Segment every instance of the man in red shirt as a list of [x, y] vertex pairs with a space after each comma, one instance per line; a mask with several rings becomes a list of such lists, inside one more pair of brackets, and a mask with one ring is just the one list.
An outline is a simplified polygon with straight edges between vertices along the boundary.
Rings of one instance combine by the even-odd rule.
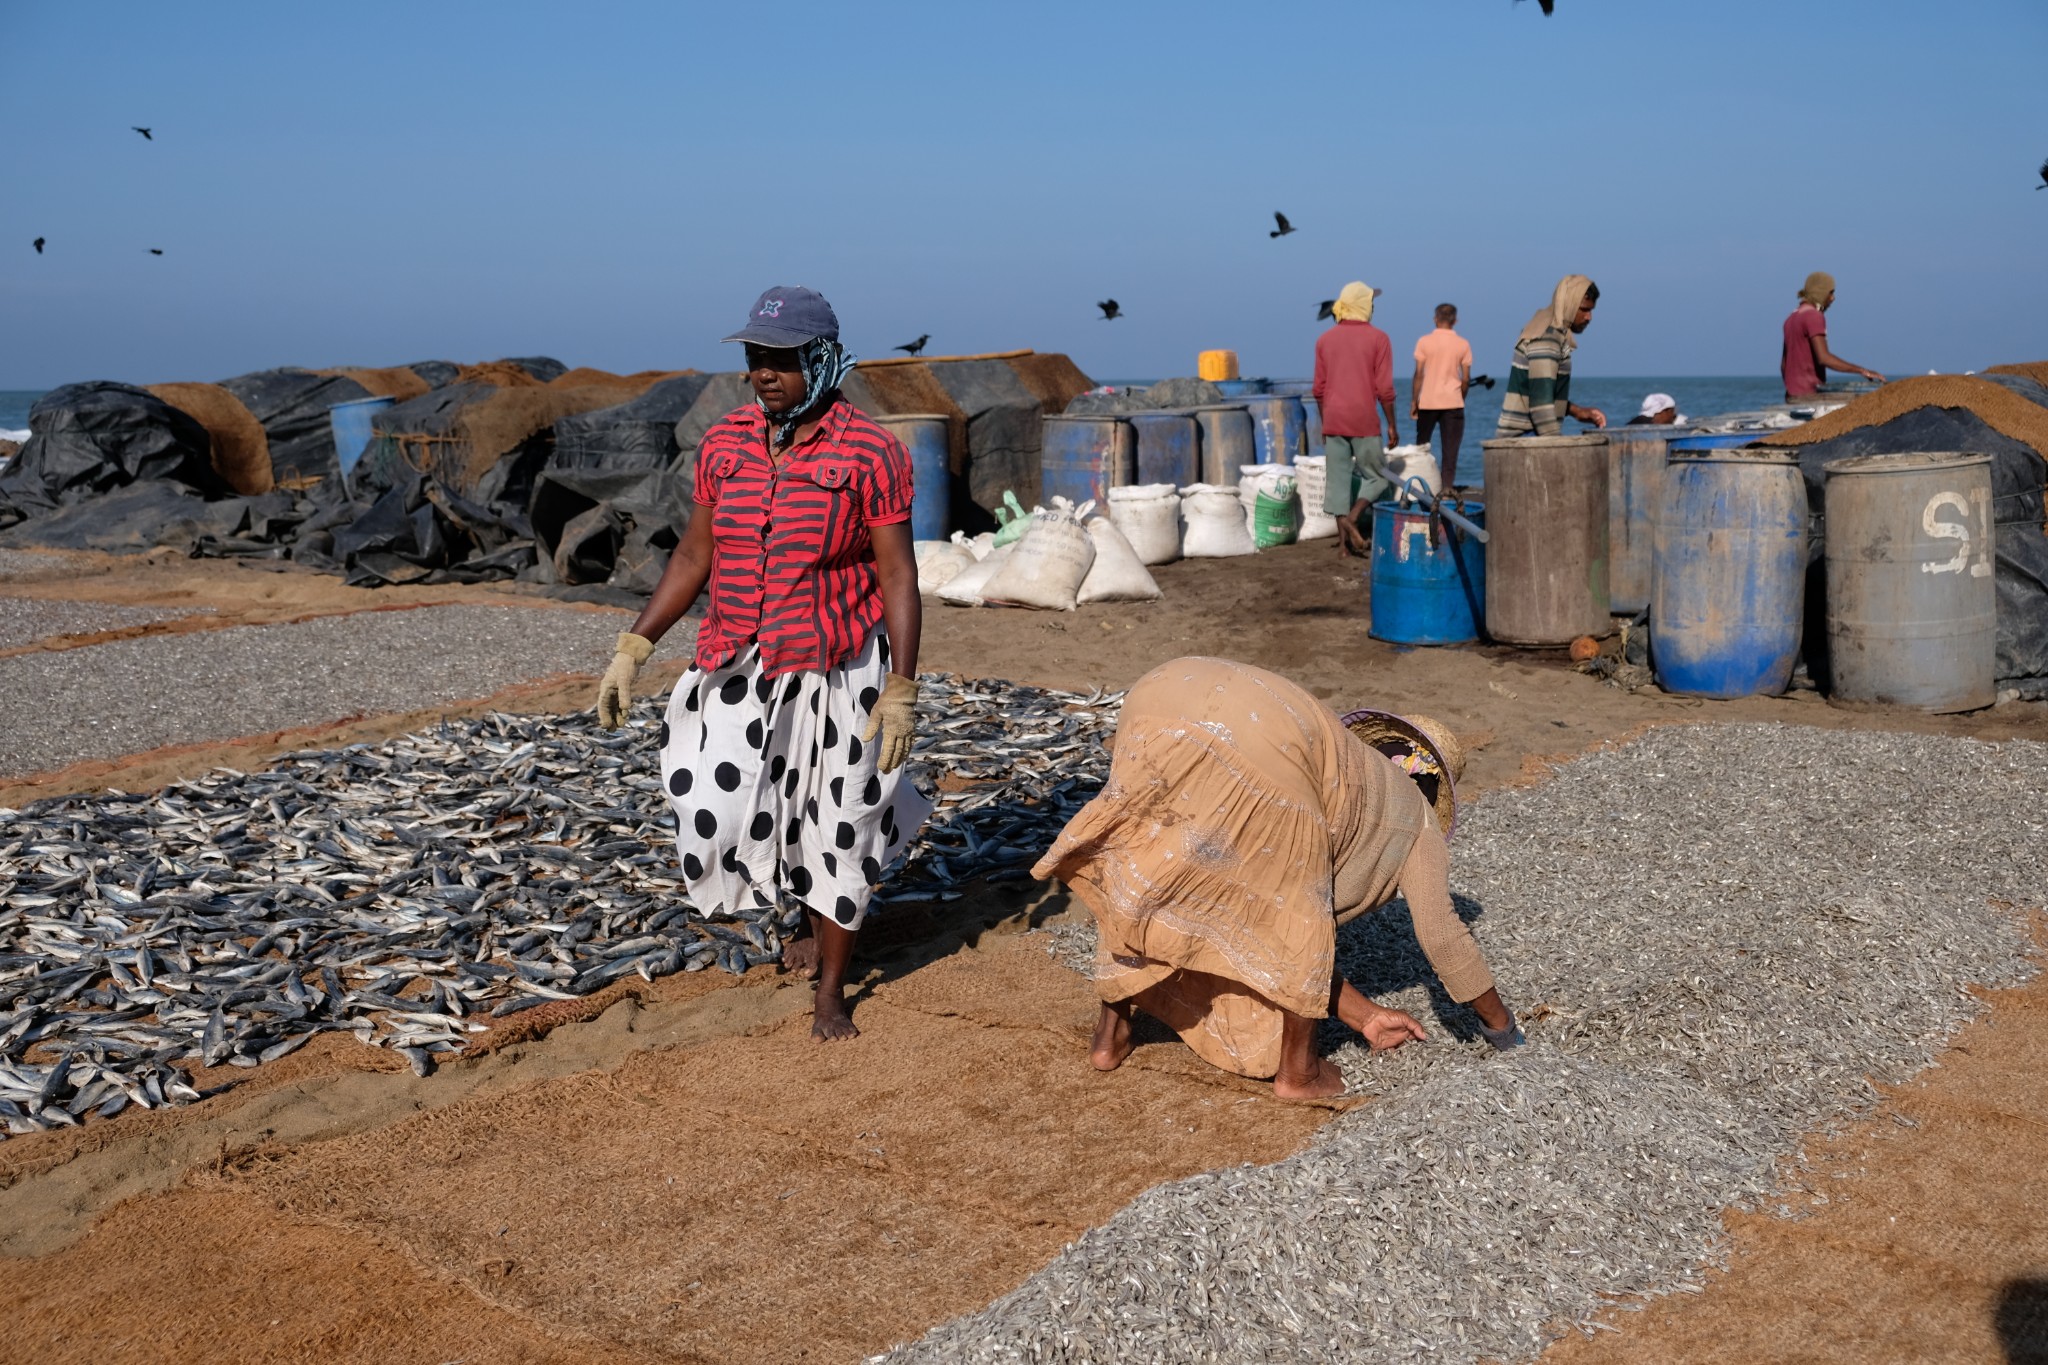
[[1808, 397], [1818, 392], [1828, 370], [1857, 374], [1875, 382], [1884, 383], [1884, 375], [1838, 358], [1828, 347], [1825, 314], [1834, 300], [1836, 286], [1832, 275], [1822, 271], [1809, 274], [1800, 292], [1800, 304], [1784, 322], [1781, 373], [1788, 402]]
[[1360, 281], [1345, 285], [1332, 310], [1337, 323], [1317, 339], [1312, 393], [1319, 405], [1325, 438], [1326, 482], [1324, 511], [1338, 520], [1341, 549], [1362, 555], [1370, 542], [1370, 506], [1393, 487], [1382, 466], [1386, 444], [1399, 444], [1390, 338], [1370, 322], [1377, 291]]

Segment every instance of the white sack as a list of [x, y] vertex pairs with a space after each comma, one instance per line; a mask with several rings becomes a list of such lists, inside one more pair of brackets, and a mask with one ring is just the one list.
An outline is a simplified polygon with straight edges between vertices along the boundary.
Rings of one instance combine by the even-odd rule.
[[967, 567], [978, 562], [966, 546], [949, 541], [915, 541], [914, 548], [918, 569], [919, 588], [921, 593], [935, 593]]
[[1163, 593], [1129, 541], [1109, 518], [1098, 516], [1085, 522], [1085, 528], [1095, 547], [1095, 559], [1077, 594], [1077, 602], [1138, 601], [1157, 600]]
[[[1005, 563], [982, 589], [984, 599], [991, 603], [1054, 610], [1074, 610], [1078, 591], [1096, 557], [1094, 543], [1064, 499], [1055, 498], [1055, 508], [1034, 510], [1024, 534], [1015, 542]], [[1092, 507], [1092, 502], [1083, 505], [1082, 514]]]
[[937, 592], [941, 600], [953, 605], [974, 606], [985, 605], [983, 590], [991, 578], [1003, 567], [1014, 549], [1014, 545], [992, 550], [988, 556], [966, 567]]
[[979, 561], [987, 558], [994, 550], [995, 532], [983, 532], [970, 539], [962, 531], [954, 531], [951, 538], [952, 542], [968, 550], [975, 560]]
[[1396, 447], [1385, 455], [1383, 465], [1396, 487], [1393, 500], [1403, 505], [1415, 499], [1406, 485], [1409, 478], [1418, 478], [1428, 487], [1432, 499], [1441, 491], [1442, 483], [1440, 468], [1430, 448], [1424, 445], [1407, 445]]
[[1230, 557], [1253, 554], [1257, 551], [1249, 527], [1247, 510], [1235, 487], [1224, 485], [1191, 484], [1182, 490], [1181, 508], [1185, 526], [1181, 550], [1186, 557]]
[[1296, 461], [1297, 490], [1303, 515], [1297, 540], [1331, 538], [1338, 534], [1337, 520], [1324, 511], [1327, 482], [1326, 461], [1324, 456], [1312, 456]]
[[1109, 518], [1144, 565], [1155, 565], [1170, 562], [1181, 557], [1180, 528], [1180, 503], [1172, 484], [1152, 484], [1108, 489]]

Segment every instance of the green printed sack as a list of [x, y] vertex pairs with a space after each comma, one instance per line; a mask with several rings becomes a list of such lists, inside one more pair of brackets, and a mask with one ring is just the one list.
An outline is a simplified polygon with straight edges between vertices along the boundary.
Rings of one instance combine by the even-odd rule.
[[1253, 503], [1252, 530], [1254, 543], [1260, 550], [1296, 542], [1298, 532], [1297, 515], [1299, 505], [1295, 493], [1295, 482], [1290, 479], [1281, 479], [1259, 489]]

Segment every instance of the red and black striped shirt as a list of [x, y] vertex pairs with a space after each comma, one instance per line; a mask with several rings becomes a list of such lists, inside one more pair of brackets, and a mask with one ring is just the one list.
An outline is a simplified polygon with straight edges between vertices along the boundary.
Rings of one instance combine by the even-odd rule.
[[707, 432], [698, 451], [693, 493], [698, 509], [712, 517], [714, 544], [707, 617], [697, 636], [695, 663], [706, 670], [727, 664], [750, 639], [758, 639], [767, 676], [829, 669], [856, 653], [883, 616], [883, 602], [868, 528], [907, 521], [912, 511], [913, 485], [909, 455], [895, 436], [841, 397], [829, 408], [815, 431], [776, 463], [768, 454], [769, 427], [765, 414], [753, 405], [729, 413]]

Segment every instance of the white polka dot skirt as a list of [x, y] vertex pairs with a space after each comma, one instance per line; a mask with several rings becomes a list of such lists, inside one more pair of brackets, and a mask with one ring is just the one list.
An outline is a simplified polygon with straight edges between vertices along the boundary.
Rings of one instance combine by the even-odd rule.
[[669, 700], [660, 740], [663, 784], [678, 818], [677, 845], [689, 900], [701, 913], [751, 915], [792, 899], [850, 929], [862, 924], [873, 889], [903, 854], [934, 808], [901, 769], [885, 775], [876, 770], [881, 740], [861, 740], [889, 669], [886, 633], [878, 628], [854, 657], [825, 673], [803, 672], [767, 678], [757, 645], [749, 644], [729, 665], [707, 672], [693, 667], [680, 678]]

